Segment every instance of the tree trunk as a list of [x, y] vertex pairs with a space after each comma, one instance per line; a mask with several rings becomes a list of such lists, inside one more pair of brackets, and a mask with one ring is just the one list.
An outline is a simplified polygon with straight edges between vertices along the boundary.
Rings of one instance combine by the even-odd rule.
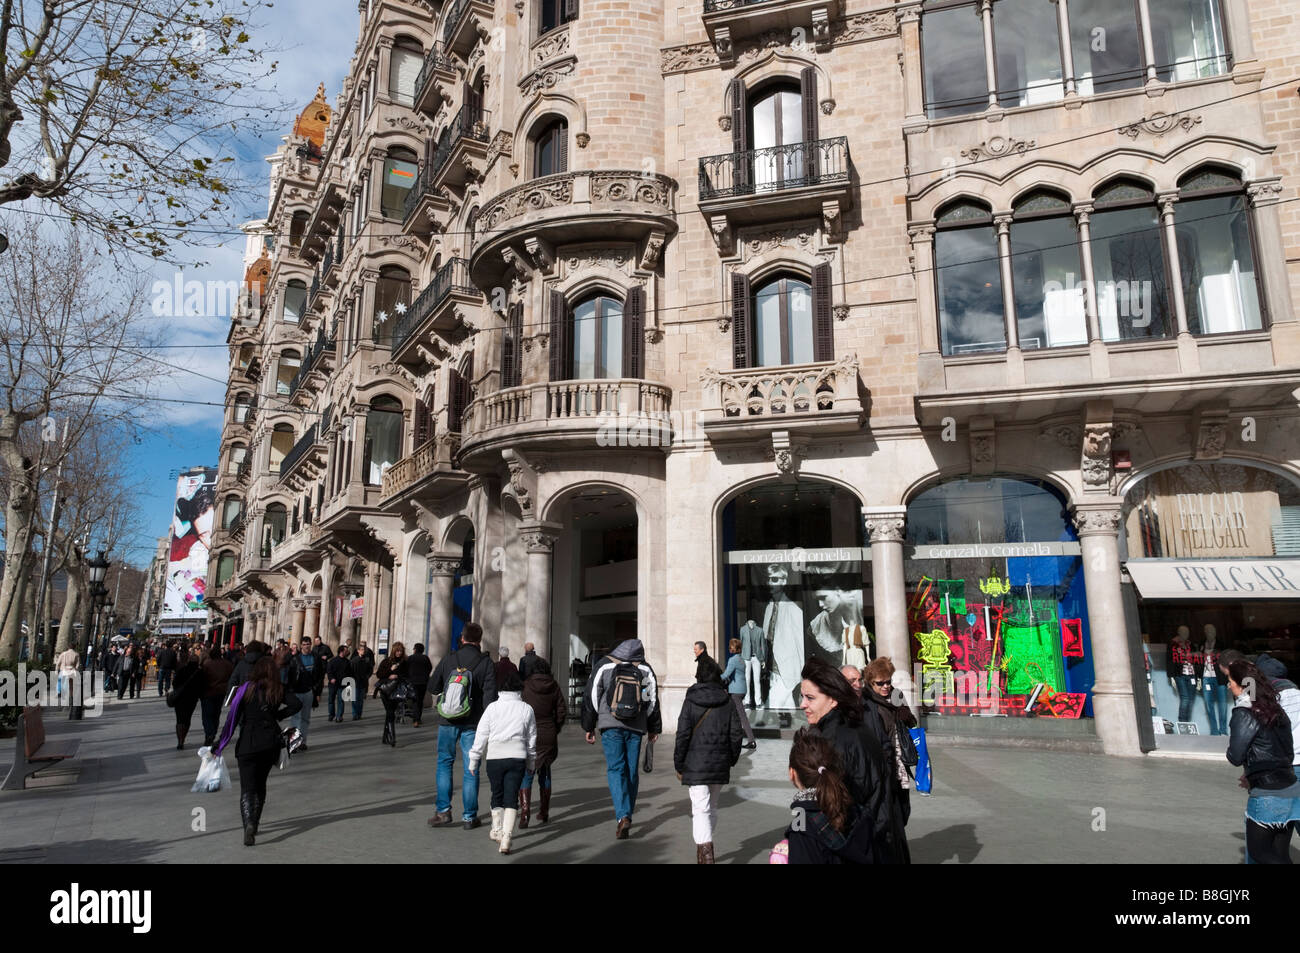
[[3, 622], [0, 632], [0, 659], [18, 660], [22, 624], [26, 601], [27, 579], [32, 526], [32, 501], [36, 497], [20, 474], [10, 481], [10, 497], [6, 512], [5, 552], [6, 560], [3, 582], [0, 586], [0, 618]]
[[[67, 594], [61, 618], [58, 636], [57, 649], [60, 653], [72, 645], [77, 634], [76, 624], [79, 620], [83, 603], [83, 590], [79, 568], [71, 565], [67, 568], [68, 579]], [[83, 640], [78, 640], [75, 647], [80, 651]]]

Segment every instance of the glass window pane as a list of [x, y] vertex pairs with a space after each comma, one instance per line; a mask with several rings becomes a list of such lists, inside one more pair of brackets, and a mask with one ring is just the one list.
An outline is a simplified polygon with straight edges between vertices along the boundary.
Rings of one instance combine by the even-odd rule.
[[391, 50], [389, 85], [389, 95], [394, 101], [407, 106], [413, 105], [414, 101], [416, 83], [423, 64], [423, 55], [413, 50], [396, 47]]
[[939, 230], [935, 237], [936, 275], [937, 280], [943, 353], [949, 355], [1004, 349], [1006, 344], [1000, 271], [993, 227]]
[[391, 158], [385, 161], [383, 185], [381, 199], [383, 216], [391, 218], [399, 218], [403, 216], [406, 193], [414, 186], [418, 170], [417, 163], [398, 159]]
[[756, 332], [755, 353], [758, 366], [779, 366], [784, 363], [781, 351], [780, 314], [780, 281], [775, 281], [760, 289], [755, 298], [755, 328]]
[[1137, 9], [1135, 0], [1070, 0], [1069, 9], [1071, 46], [1078, 90], [1081, 95], [1089, 95], [1143, 85], [1145, 75], [1141, 38], [1138, 30]]
[[1063, 77], [1056, 6], [1048, 0], [998, 0], [993, 7], [995, 50], [999, 103], [1008, 108], [1058, 100], [1064, 96]]
[[926, 12], [922, 16], [921, 35], [925, 97], [929, 116], [935, 118], [982, 111], [989, 105], [982, 25], [974, 5]]
[[1091, 219], [1091, 243], [1097, 303], [1102, 339], [1108, 341], [1165, 336], [1172, 323], [1168, 300], [1165, 263], [1157, 210], [1152, 206], [1096, 212]]
[[283, 315], [286, 322], [297, 324], [300, 320], [306, 303], [307, 289], [304, 283], [292, 280], [286, 287], [284, 299], [284, 308]]
[[1179, 202], [1176, 207], [1178, 243], [1189, 329], [1195, 334], [1209, 334], [1262, 329], [1262, 322], [1245, 200], [1240, 194]]
[[596, 314], [596, 300], [591, 300], [578, 305], [574, 310], [574, 373], [576, 379], [591, 379], [597, 377], [596, 360], [596, 341], [597, 337]]
[[1148, 0], [1154, 52], [1158, 77], [1165, 82], [1177, 82], [1224, 74], [1229, 70], [1223, 27], [1217, 0]]
[[600, 377], [617, 378], [622, 376], [623, 333], [623, 317], [621, 303], [609, 298], [601, 298], [603, 341], [601, 360]]
[[1044, 485], [1012, 478], [992, 477], [986, 480], [960, 479], [944, 483], [924, 491], [913, 499], [907, 509], [907, 544], [918, 545], [1041, 542], [1069, 541], [1077, 538], [1065, 517], [1065, 507], [1059, 496]]
[[814, 359], [812, 302], [810, 286], [804, 282], [791, 279], [786, 282], [788, 289], [788, 308], [790, 327], [790, 363], [795, 364], [811, 363]]
[[398, 460], [401, 438], [402, 414], [397, 411], [386, 411], [372, 407], [366, 419], [366, 432], [370, 442], [370, 467], [367, 477], [367, 482], [372, 485], [379, 485], [387, 469]]
[[1011, 233], [1013, 286], [1020, 345], [1024, 349], [1087, 344], [1086, 318], [1075, 222], [1071, 215], [1012, 223]]

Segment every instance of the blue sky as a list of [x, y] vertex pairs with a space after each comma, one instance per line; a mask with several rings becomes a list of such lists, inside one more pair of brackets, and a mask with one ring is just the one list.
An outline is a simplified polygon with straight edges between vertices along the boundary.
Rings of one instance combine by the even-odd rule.
[[[148, 486], [141, 504], [142, 531], [118, 557], [136, 565], [147, 565], [159, 536], [167, 535], [170, 525], [178, 469], [217, 464], [222, 416], [220, 404], [223, 400], [230, 357], [224, 343], [229, 324], [228, 314], [203, 318], [157, 318], [168, 323], [168, 345], [188, 345], [162, 352], [179, 369], [170, 396], [197, 403], [159, 402], [151, 408], [142, 443], [134, 447], [128, 465]], [[265, 28], [254, 32], [254, 44], [278, 47], [278, 67], [272, 81], [277, 95], [293, 105], [278, 122], [276, 133], [259, 139], [250, 135], [234, 144], [244, 166], [244, 175], [261, 183], [260, 192], [234, 221], [262, 218], [266, 211], [267, 157], [291, 128], [297, 112], [313, 99], [318, 85], [324, 82], [329, 103], [334, 105], [356, 43], [359, 23], [355, 0], [277, 0], [273, 8], [260, 14]], [[229, 237], [214, 236], [215, 245], [188, 257], [207, 261], [207, 267], [183, 269], [183, 281], [242, 280], [244, 236], [235, 229]], [[153, 279], [173, 283], [178, 268], [152, 266]]]

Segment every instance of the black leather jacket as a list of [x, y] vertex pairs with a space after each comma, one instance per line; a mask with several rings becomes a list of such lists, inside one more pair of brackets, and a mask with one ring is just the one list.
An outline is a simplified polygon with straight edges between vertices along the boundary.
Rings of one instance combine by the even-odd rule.
[[1292, 766], [1294, 752], [1290, 722], [1285, 713], [1281, 711], [1270, 726], [1261, 725], [1249, 707], [1234, 707], [1231, 715], [1227, 758], [1231, 764], [1244, 767], [1245, 774], [1252, 787], [1275, 790], [1290, 786], [1296, 779]]
[[905, 855], [901, 848], [904, 841], [901, 818], [896, 816], [892, 778], [892, 772], [877, 738], [865, 725], [850, 726], [836, 709], [820, 718], [815, 727], [837, 750], [842, 760], [850, 790], [856, 805], [871, 818], [874, 844], [874, 863], [903, 863]]

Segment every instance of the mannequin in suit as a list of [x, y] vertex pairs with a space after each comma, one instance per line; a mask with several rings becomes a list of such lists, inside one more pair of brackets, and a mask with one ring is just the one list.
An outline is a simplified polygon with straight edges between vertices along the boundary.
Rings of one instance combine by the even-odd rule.
[[771, 600], [765, 610], [763, 625], [764, 634], [770, 645], [768, 708], [780, 710], [794, 709], [798, 707], [802, 671], [805, 660], [804, 631], [804, 615], [802, 607], [791, 600], [785, 591], [788, 579], [788, 570], [783, 564], [771, 564], [768, 568], [768, 581], [771, 591]]
[[767, 658], [767, 645], [763, 630], [754, 620], [750, 619], [740, 629], [738, 634], [741, 644], [740, 652], [746, 677], [746, 688], [745, 705], [752, 709], [766, 707], [762, 695], [762, 671]]

